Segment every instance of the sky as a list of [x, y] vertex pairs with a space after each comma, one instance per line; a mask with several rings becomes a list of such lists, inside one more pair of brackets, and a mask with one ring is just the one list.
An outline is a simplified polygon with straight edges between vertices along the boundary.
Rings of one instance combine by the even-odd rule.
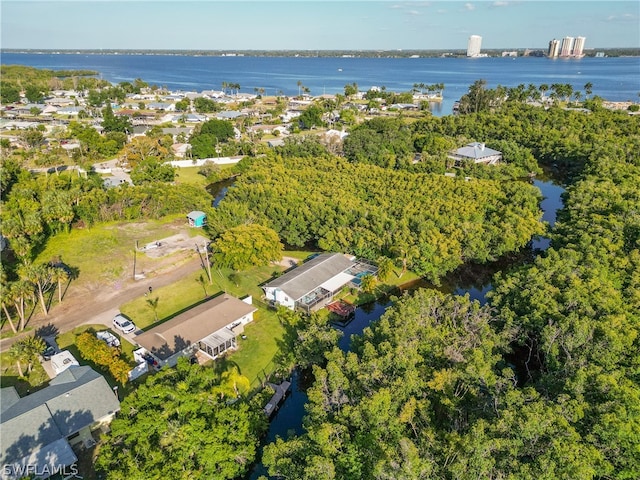
[[437, 1], [295, 0], [283, 1], [261, 0], [248, 1], [200, 0], [113, 0], [109, 1], [87, 0], [0, 0], [0, 47], [8, 49], [74, 49], [225, 50], [448, 50], [466, 50], [469, 35], [482, 35], [482, 49], [528, 48], [546, 49], [550, 40], [567, 36], [586, 36], [585, 49], [625, 47], [640, 47], [640, 1], [595, 1], [487, 0]]

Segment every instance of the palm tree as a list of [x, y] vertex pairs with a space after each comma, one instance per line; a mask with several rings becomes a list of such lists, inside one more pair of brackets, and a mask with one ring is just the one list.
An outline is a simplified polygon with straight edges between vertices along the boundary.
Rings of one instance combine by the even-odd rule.
[[7, 304], [12, 301], [11, 292], [10, 288], [6, 287], [7, 283], [3, 281], [3, 285], [5, 286], [0, 293], [0, 301], [2, 305], [2, 308], [9, 323], [11, 329], [13, 333], [17, 333], [17, 330], [13, 322], [12, 317], [7, 307]]
[[148, 298], [146, 301], [147, 305], [152, 309], [154, 313], [155, 320], [157, 323], [158, 319], [157, 310], [159, 301], [159, 297], [154, 297], [156, 298]]
[[48, 310], [44, 296], [48, 281], [48, 274], [46, 266], [42, 265], [35, 265], [32, 263], [26, 263], [19, 267], [18, 271], [20, 278], [32, 283], [36, 289], [42, 310], [46, 317], [48, 314]]
[[402, 266], [402, 270], [399, 276], [400, 277], [406, 273], [408, 266], [412, 261], [414, 259], [419, 256], [419, 252], [418, 248], [414, 245], [410, 246], [397, 246], [392, 249], [395, 253], [396, 257], [398, 257]]
[[587, 82], [584, 86], [584, 88], [586, 96], [587, 96], [591, 95], [592, 91], [593, 85], [591, 82]]
[[377, 284], [377, 280], [374, 276], [370, 274], [365, 274], [361, 279], [361, 287], [363, 292], [368, 293], [373, 293], [376, 288]]
[[393, 266], [394, 268], [393, 261], [389, 258], [384, 256], [379, 258], [377, 263], [378, 267], [377, 275], [380, 280], [384, 282], [388, 279], [393, 271]]
[[69, 273], [65, 269], [61, 267], [50, 267], [51, 280], [58, 283], [58, 297], [59, 303], [62, 303], [62, 284], [68, 281], [70, 277]]
[[30, 336], [25, 338], [18, 343], [23, 343], [23, 350], [25, 354], [25, 358], [28, 363], [28, 373], [31, 373], [33, 363], [39, 360], [39, 356], [45, 351], [46, 345], [43, 339], [39, 337], [34, 336]]
[[547, 91], [549, 90], [549, 86], [546, 84], [541, 84], [539, 87], [539, 91], [541, 92], [542, 98], [544, 98]]
[[220, 383], [217, 390], [223, 399], [225, 394], [233, 395], [237, 398], [249, 392], [250, 388], [250, 380], [245, 376], [241, 375], [237, 367], [233, 367], [222, 374]]
[[0, 285], [5, 286], [0, 291], [0, 303], [9, 323], [13, 333], [16, 333], [17, 331], [13, 322], [12, 317], [7, 307], [7, 303], [11, 302], [10, 288], [7, 288], [8, 283], [7, 280], [7, 275], [2, 263], [0, 263]]
[[10, 356], [15, 360], [19, 375], [23, 378], [24, 374], [22, 367], [22, 362], [28, 362], [28, 373], [31, 373], [33, 362], [38, 360], [39, 355], [45, 350], [46, 344], [42, 338], [33, 336], [29, 336], [14, 343], [9, 350]]
[[579, 103], [580, 99], [582, 95], [580, 91], [576, 91], [573, 93], [573, 97], [574, 97], [576, 103]]
[[17, 368], [19, 377], [24, 377], [24, 374], [22, 368], [21, 362], [25, 361], [26, 355], [25, 349], [23, 343], [19, 341], [19, 342], [14, 343], [11, 347], [9, 351], [9, 355], [16, 363]]
[[29, 300], [33, 301], [34, 297], [34, 287], [32, 283], [23, 279], [21, 279], [12, 283], [9, 290], [9, 297], [14, 304], [20, 320], [18, 330], [21, 331], [25, 328], [26, 319], [25, 300]]

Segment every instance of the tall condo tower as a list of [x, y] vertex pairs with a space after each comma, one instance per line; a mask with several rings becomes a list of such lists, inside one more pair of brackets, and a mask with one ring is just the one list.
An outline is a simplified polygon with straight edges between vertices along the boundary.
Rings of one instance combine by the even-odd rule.
[[559, 53], [559, 48], [560, 42], [556, 39], [554, 39], [549, 42], [549, 47], [547, 56], [550, 58], [554, 58], [558, 57]]
[[575, 39], [575, 41], [573, 47], [572, 55], [575, 57], [581, 57], [583, 56], [583, 52], [584, 46], [586, 39], [585, 37], [580, 36]]
[[482, 37], [478, 35], [471, 35], [468, 42], [467, 57], [474, 57], [479, 55], [481, 50]]
[[571, 56], [573, 51], [574, 37], [565, 36], [562, 42], [560, 54], [561, 57], [566, 57]]

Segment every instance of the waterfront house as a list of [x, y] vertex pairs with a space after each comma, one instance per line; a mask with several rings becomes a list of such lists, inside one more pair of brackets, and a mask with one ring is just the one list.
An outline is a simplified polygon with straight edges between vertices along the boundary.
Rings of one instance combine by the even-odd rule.
[[324, 253], [316, 256], [302, 265], [265, 284], [263, 288], [267, 301], [274, 305], [281, 305], [293, 310], [297, 309], [309, 313], [319, 309], [330, 303], [336, 293], [349, 284], [358, 287], [360, 278], [367, 273], [372, 274], [378, 270], [373, 266], [361, 261], [356, 261], [355, 257], [349, 256], [339, 253]]
[[473, 142], [450, 153], [447, 157], [455, 161], [455, 166], [463, 166], [468, 163], [492, 165], [500, 163], [502, 159], [502, 152], [489, 148], [483, 143], [477, 142]]
[[252, 304], [252, 296], [241, 300], [227, 294], [224, 294], [204, 302], [137, 336], [134, 340], [154, 359], [153, 364], [157, 369], [165, 365], [174, 366], [180, 357], [190, 357], [199, 353], [213, 359], [237, 347], [237, 335], [242, 334], [245, 325], [253, 320], [253, 313], [257, 310]]
[[120, 404], [116, 395], [104, 378], [88, 366], [74, 366], [64, 371], [51, 380], [49, 386], [24, 397], [20, 398], [13, 386], [0, 389], [0, 436], [2, 440], [0, 450], [0, 463], [4, 466], [0, 473], [0, 480], [11, 480], [25, 477], [31, 474], [41, 478], [46, 478], [76, 463], [77, 457], [72, 449], [72, 445], [80, 444], [86, 447], [94, 446], [92, 431], [106, 427], [120, 409]]

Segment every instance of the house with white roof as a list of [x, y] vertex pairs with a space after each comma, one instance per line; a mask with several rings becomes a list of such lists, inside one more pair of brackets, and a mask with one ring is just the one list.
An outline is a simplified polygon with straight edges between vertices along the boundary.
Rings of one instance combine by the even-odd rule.
[[492, 165], [498, 164], [502, 159], [502, 152], [486, 147], [484, 143], [477, 142], [473, 142], [452, 152], [447, 157], [455, 161], [455, 166], [463, 166], [468, 163]]
[[161, 102], [152, 102], [148, 104], [147, 103], [146, 108], [150, 110], [171, 111], [175, 111], [176, 109], [175, 104], [171, 103]]

